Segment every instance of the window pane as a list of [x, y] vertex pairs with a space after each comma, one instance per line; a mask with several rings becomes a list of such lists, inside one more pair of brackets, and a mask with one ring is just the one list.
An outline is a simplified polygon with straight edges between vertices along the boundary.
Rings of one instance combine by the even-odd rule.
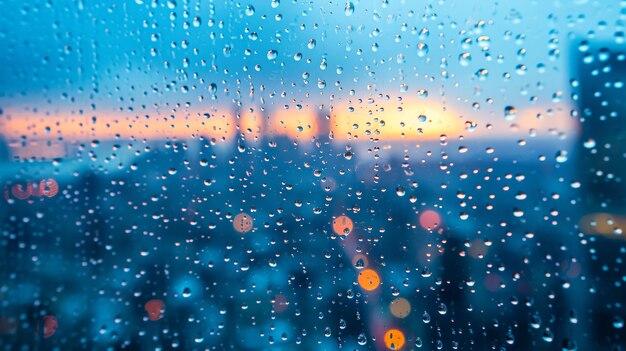
[[0, 236], [0, 349], [5, 350], [193, 349], [202, 350], [415, 350], [620, 350], [624, 343], [624, 269], [626, 212], [625, 41], [626, 1], [350, 1], [252, 0], [245, 2], [210, 0], [143, 0], [104, 2], [77, 0], [4, 1], [0, 26], [0, 180], [3, 191]]

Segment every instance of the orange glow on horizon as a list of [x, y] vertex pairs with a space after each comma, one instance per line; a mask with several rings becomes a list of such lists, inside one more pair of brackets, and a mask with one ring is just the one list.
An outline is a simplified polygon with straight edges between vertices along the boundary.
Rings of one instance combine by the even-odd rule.
[[[444, 134], [452, 138], [461, 135], [467, 136], [467, 119], [456, 112], [433, 101], [415, 98], [402, 100], [382, 98], [378, 100], [366, 99], [331, 106], [330, 121], [322, 116], [328, 113], [312, 107], [281, 109], [266, 111], [254, 105], [246, 106], [237, 111], [220, 106], [208, 107], [204, 110], [179, 109], [164, 113], [141, 115], [132, 112], [104, 111], [86, 113], [67, 110], [48, 112], [29, 111], [23, 106], [11, 106], [5, 110], [0, 122], [0, 133], [9, 145], [11, 155], [21, 159], [65, 157], [72, 154], [71, 142], [96, 140], [103, 141], [119, 139], [123, 140], [134, 139], [153, 141], [168, 139], [188, 140], [198, 138], [206, 138], [218, 142], [230, 142], [242, 136], [248, 141], [260, 142], [265, 138], [285, 136], [303, 143], [313, 141], [319, 136], [331, 133], [334, 142], [354, 141], [359, 142], [376, 141], [387, 142], [425, 140], [437, 140]], [[578, 129], [577, 123], [568, 115], [566, 107], [542, 110], [539, 106], [519, 110], [514, 120], [490, 125], [488, 129], [473, 131], [474, 136], [504, 138], [518, 137], [520, 133], [527, 134], [552, 135]]]
[[464, 127], [464, 120], [458, 118], [453, 112], [429, 102], [405, 99], [401, 101], [391, 100], [379, 101], [369, 104], [363, 103], [353, 103], [334, 106], [331, 112], [331, 132], [336, 140], [353, 140], [357, 141], [378, 140], [385, 142], [390, 141], [435, 139], [444, 134], [450, 135], [463, 133]]
[[523, 135], [542, 135], [571, 132], [578, 133], [580, 130], [580, 125], [576, 119], [570, 116], [571, 107], [567, 106], [560, 108], [549, 108], [538, 106], [519, 108], [516, 114], [516, 118], [511, 121], [505, 121], [502, 123], [492, 123], [491, 132], [499, 135], [512, 137], [521, 133]]
[[244, 110], [239, 116], [238, 126], [239, 126], [240, 133], [247, 141], [251, 141], [255, 142], [260, 140], [262, 138], [266, 128], [265, 124], [266, 124], [263, 113], [259, 108], [251, 107]]
[[5, 138], [10, 141], [21, 140], [23, 136], [30, 141], [56, 140], [61, 138], [66, 141], [89, 140], [101, 140], [141, 138], [150, 139], [177, 138], [186, 139], [203, 136], [225, 141], [231, 140], [235, 134], [235, 122], [233, 116], [228, 112], [217, 111], [217, 112], [204, 112], [173, 114], [166, 116], [149, 116], [125, 115], [121, 113], [100, 113], [96, 118], [85, 115], [42, 114], [6, 113], [9, 117], [0, 119], [0, 131]]
[[317, 112], [312, 109], [307, 109], [293, 110], [278, 110], [270, 114], [269, 133], [273, 135], [283, 135], [291, 138], [303, 140], [311, 139], [319, 134], [319, 130]]

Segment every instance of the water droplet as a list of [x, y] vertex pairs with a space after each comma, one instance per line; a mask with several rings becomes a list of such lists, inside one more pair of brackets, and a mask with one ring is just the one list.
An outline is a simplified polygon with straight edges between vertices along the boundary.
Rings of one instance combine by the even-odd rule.
[[405, 195], [406, 193], [406, 192], [403, 187], [399, 186], [396, 189], [396, 194], [401, 197]]
[[431, 321], [431, 318], [429, 314], [425, 311], [424, 312], [422, 318], [423, 322], [427, 324]]
[[567, 161], [568, 157], [567, 158], [568, 154], [567, 151], [563, 150], [559, 150], [556, 154], [555, 158], [557, 163], [563, 163]]
[[596, 143], [594, 139], [587, 139], [583, 144], [584, 147], [588, 149], [594, 148], [596, 145]]
[[427, 44], [423, 43], [419, 43], [417, 46], [417, 53], [418, 57], [424, 57], [428, 54], [429, 50], [429, 48]]
[[542, 339], [546, 342], [552, 342], [554, 338], [554, 336], [550, 329], [547, 328], [544, 332], [542, 336]]
[[421, 338], [419, 337], [417, 337], [415, 343], [415, 347], [420, 348], [423, 346], [423, 342]]
[[444, 303], [440, 303], [438, 307], [438, 313], [441, 315], [445, 315], [447, 312], [447, 307]]
[[354, 4], [351, 2], [347, 2], [345, 6], [345, 15], [347, 16], [351, 16], [354, 12]]
[[278, 55], [278, 51], [276, 50], [269, 50], [267, 53], [267, 59], [272, 60], [276, 59], [277, 55]]
[[362, 346], [367, 344], [367, 339], [364, 333], [360, 333], [357, 339], [358, 344]]
[[462, 67], [463, 66], [469, 66], [469, 65], [471, 62], [472, 58], [471, 54], [466, 52], [459, 55], [459, 61]]
[[613, 319], [612, 324], [614, 328], [618, 329], [622, 329], [624, 326], [624, 320], [619, 316], [615, 316]]
[[506, 106], [504, 110], [504, 115], [506, 120], [510, 121], [515, 119], [517, 116], [517, 110], [515, 107], [511, 106]]
[[539, 329], [541, 326], [541, 319], [539, 315], [537, 314], [535, 314], [531, 316], [530, 325], [533, 329]]

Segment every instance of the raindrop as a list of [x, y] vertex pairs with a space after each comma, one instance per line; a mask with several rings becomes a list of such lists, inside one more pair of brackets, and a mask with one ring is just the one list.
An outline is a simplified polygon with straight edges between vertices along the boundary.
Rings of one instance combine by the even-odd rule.
[[272, 60], [276, 59], [277, 55], [278, 55], [278, 51], [274, 50], [269, 50], [267, 53], [267, 59]]
[[340, 319], [339, 324], [339, 328], [343, 330], [344, 329], [346, 329], [347, 325], [346, 321], [344, 319]]
[[619, 316], [615, 316], [612, 321], [612, 324], [614, 328], [618, 329], [622, 329], [624, 326], [624, 320]]
[[406, 194], [406, 192], [404, 188], [400, 186], [399, 185], [396, 189], [396, 192], [397, 196], [402, 197]]
[[591, 149], [595, 147], [596, 145], [596, 143], [594, 139], [587, 139], [583, 144], [584, 147], [588, 149]]
[[444, 303], [440, 303], [438, 307], [438, 313], [441, 315], [445, 315], [447, 312], [447, 307]]
[[506, 106], [504, 110], [504, 115], [506, 120], [510, 121], [515, 119], [517, 116], [517, 110], [515, 107], [511, 106]]
[[559, 150], [556, 154], [556, 156], [555, 158], [557, 163], [562, 163], [566, 162], [568, 158], [567, 155], [568, 155], [567, 151], [563, 150]]
[[360, 333], [358, 336], [357, 340], [358, 344], [362, 346], [367, 344], [367, 339], [364, 333]]
[[417, 348], [421, 348], [423, 346], [423, 342], [421, 338], [419, 337], [417, 337], [415, 341], [415, 347]]
[[417, 53], [418, 57], [424, 57], [428, 55], [429, 49], [428, 45], [424, 43], [419, 43], [417, 46]]
[[462, 67], [463, 66], [469, 66], [470, 62], [471, 62], [472, 58], [471, 54], [466, 52], [459, 55], [459, 61]]
[[351, 16], [354, 12], [354, 4], [351, 2], [347, 2], [345, 6], [345, 15], [347, 16]]
[[546, 329], [542, 335], [542, 339], [546, 342], [550, 342], [549, 343], [553, 341], [554, 337], [554, 336], [551, 330], [547, 328]]

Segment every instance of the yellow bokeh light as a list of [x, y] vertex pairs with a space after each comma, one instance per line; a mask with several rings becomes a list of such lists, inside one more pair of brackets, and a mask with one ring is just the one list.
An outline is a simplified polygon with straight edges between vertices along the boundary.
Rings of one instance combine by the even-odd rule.
[[464, 129], [464, 120], [460, 119], [452, 112], [438, 105], [420, 100], [412, 100], [404, 99], [403, 101], [387, 100], [345, 104], [332, 107], [330, 129], [335, 140], [358, 140], [362, 141], [375, 140], [385, 142], [392, 141], [437, 139], [443, 134], [451, 135], [460, 134]]
[[263, 114], [260, 109], [254, 107], [243, 110], [239, 116], [238, 127], [239, 125], [240, 133], [247, 141], [251, 141], [255, 142], [260, 140], [263, 136], [265, 128], [265, 120]]
[[319, 129], [319, 124], [316, 111], [309, 108], [305, 108], [301, 109], [297, 109], [279, 110], [275, 111], [270, 114], [269, 132], [274, 135], [281, 136], [286, 136], [294, 139], [307, 140], [318, 135]]

